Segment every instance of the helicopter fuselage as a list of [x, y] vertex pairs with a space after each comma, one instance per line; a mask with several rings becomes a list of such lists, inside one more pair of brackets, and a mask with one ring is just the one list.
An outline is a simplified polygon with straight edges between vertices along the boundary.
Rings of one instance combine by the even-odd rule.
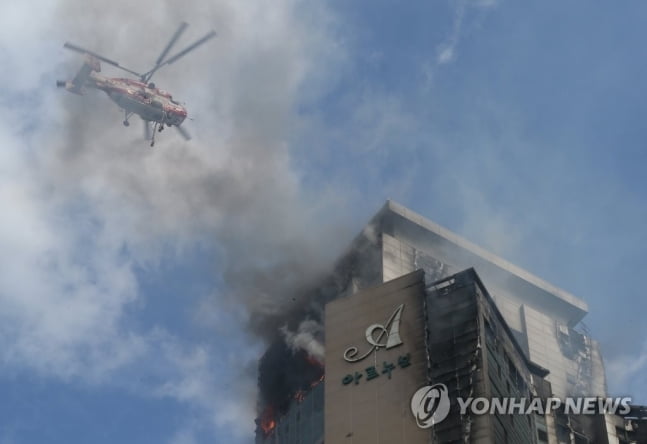
[[187, 116], [187, 109], [174, 100], [169, 93], [136, 80], [125, 78], [111, 78], [102, 76], [93, 71], [84, 86], [90, 87], [104, 91], [116, 104], [127, 112], [139, 115], [143, 120], [155, 122], [169, 126], [179, 126]]
[[[173, 63], [217, 35], [216, 31], [211, 31], [178, 53], [168, 57], [169, 52], [189, 24], [182, 22], [160, 54], [152, 68], [144, 73], [137, 72], [123, 66], [118, 63], [95, 52], [67, 42], [62, 47], [85, 55], [85, 62], [71, 81], [57, 80], [55, 85], [76, 94], [83, 94], [86, 87], [102, 90], [120, 107], [125, 111], [124, 126], [130, 126], [129, 117], [137, 113], [144, 121], [145, 138], [150, 140], [153, 147], [155, 140], [155, 133], [160, 132], [166, 127], [174, 126], [185, 140], [190, 140], [191, 136], [181, 125], [187, 116], [187, 109], [172, 98], [169, 93], [155, 87], [151, 80], [152, 76], [161, 68]], [[102, 62], [135, 76], [138, 80], [129, 78], [107, 77], [100, 75]], [[151, 135], [151, 126], [149, 122], [153, 122]]]

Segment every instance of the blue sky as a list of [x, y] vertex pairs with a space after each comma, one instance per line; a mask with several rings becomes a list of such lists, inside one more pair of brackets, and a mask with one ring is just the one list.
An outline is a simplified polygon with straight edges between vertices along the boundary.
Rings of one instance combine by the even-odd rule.
[[[389, 197], [585, 300], [591, 308], [586, 323], [603, 348], [610, 390], [647, 405], [647, 329], [641, 277], [647, 265], [647, 180], [644, 173], [646, 129], [644, 30], [647, 6], [636, 1], [603, 4], [581, 1], [528, 4], [492, 0], [309, 2], [286, 0], [272, 2], [198, 1], [191, 4], [46, 0], [11, 5], [0, 20], [0, 48], [5, 68], [0, 74], [0, 248], [0, 444], [114, 442], [162, 443], [252, 442], [256, 360], [262, 348], [257, 317], [271, 316], [286, 305], [286, 288], [326, 267]], [[138, 124], [124, 129], [118, 109], [98, 92], [78, 97], [53, 88], [56, 79], [71, 78], [81, 59], [61, 48], [67, 40], [92, 48], [136, 70], [145, 70], [182, 19], [190, 23], [185, 43], [214, 28], [219, 38], [155, 76], [157, 84], [188, 104], [193, 141], [186, 143], [171, 132], [162, 133], [154, 150], [140, 139]], [[122, 76], [106, 67], [103, 74]]]

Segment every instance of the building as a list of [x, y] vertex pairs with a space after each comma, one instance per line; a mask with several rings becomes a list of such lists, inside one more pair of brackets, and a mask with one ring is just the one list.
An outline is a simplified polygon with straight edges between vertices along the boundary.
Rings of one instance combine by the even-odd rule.
[[[432, 356], [451, 351], [436, 350], [432, 336], [446, 334], [434, 327], [446, 317], [438, 307], [433, 313], [422, 306], [434, 306], [433, 286], [451, 279], [471, 280], [473, 291], [453, 299], [464, 298], [470, 313], [469, 322], [478, 324], [465, 346], [473, 346], [479, 340], [480, 383], [473, 382], [472, 388], [485, 395], [503, 395], [517, 391], [559, 397], [583, 395], [606, 396], [604, 368], [597, 343], [591, 339], [581, 322], [588, 309], [583, 301], [490, 253], [394, 202], [388, 201], [340, 258], [334, 271], [312, 294], [312, 305], [326, 306], [325, 329], [325, 389], [318, 384], [309, 396], [303, 394], [303, 385], [294, 388], [291, 397], [295, 398], [281, 415], [276, 415], [257, 428], [257, 443], [322, 443], [324, 438], [310, 435], [307, 441], [296, 439], [299, 421], [315, 421], [322, 416], [318, 409], [304, 409], [301, 404], [325, 391], [325, 442], [365, 442], [359, 438], [361, 428], [352, 427], [332, 414], [339, 411], [337, 398], [352, 395], [354, 400], [376, 396], [378, 401], [364, 425], [379, 418], [379, 425], [390, 424], [394, 429], [403, 430], [396, 417], [411, 422], [400, 399], [395, 416], [382, 417], [378, 412], [390, 411], [394, 408], [378, 403], [395, 396], [390, 389], [402, 394], [425, 381], [434, 381], [434, 369], [426, 366]], [[416, 284], [425, 296], [417, 296], [419, 302], [405, 302], [407, 316], [418, 312], [416, 328], [402, 331], [411, 347], [404, 355], [402, 346], [380, 351], [381, 357], [374, 356], [374, 370], [354, 381], [355, 372], [344, 373], [338, 381], [340, 366], [351, 363], [337, 358], [351, 346], [335, 343], [339, 331], [346, 340], [352, 336], [348, 328], [352, 325], [370, 326], [362, 321], [384, 322], [377, 309], [394, 310], [392, 303], [378, 296], [401, 280], [392, 281], [405, 275], [425, 280]], [[480, 430], [487, 437], [497, 436], [496, 440], [474, 442], [599, 442], [575, 440], [581, 435], [588, 439], [586, 433], [592, 426], [581, 426], [582, 433], [573, 430], [577, 421], [567, 416], [526, 417], [511, 429], [508, 418], [481, 416], [470, 419], [470, 432], [473, 439]], [[442, 428], [434, 427], [434, 433], [447, 433], [454, 437], [464, 432], [464, 422], [459, 429], [448, 430], [458, 422], [450, 415]], [[504, 354], [499, 357], [497, 349], [487, 349], [492, 335], [486, 336], [490, 326]], [[411, 434], [429, 443], [429, 432], [412, 430]], [[345, 305], [367, 308], [358, 312], [336, 309]], [[360, 344], [365, 331], [361, 327], [352, 339]], [[388, 365], [379, 371], [395, 366], [388, 374], [376, 373], [379, 366]], [[367, 387], [380, 387], [381, 392], [366, 394]], [[443, 307], [448, 317], [457, 305]], [[418, 442], [409, 437], [399, 437], [401, 442]], [[330, 322], [339, 322], [344, 328], [331, 327]], [[392, 383], [405, 374], [409, 376], [399, 383]], [[604, 424], [616, 424], [617, 420], [607, 420]], [[284, 362], [285, 371], [289, 371], [290, 363]], [[402, 369], [402, 359], [410, 364]]]
[[[530, 361], [474, 269], [468, 269], [429, 284], [422, 269], [377, 286], [359, 291], [350, 297], [334, 300], [326, 305], [325, 428], [324, 441], [335, 443], [420, 443], [545, 444], [550, 443], [603, 444], [644, 443], [647, 436], [647, 412], [634, 409], [624, 412], [619, 409], [605, 413], [577, 414], [562, 407], [549, 407], [556, 398], [547, 377], [550, 371]], [[576, 405], [587, 399], [594, 403], [600, 401], [597, 397], [573, 398]]]
[[[466, 439], [486, 443], [537, 443], [537, 429], [545, 430], [545, 423], [530, 415], [525, 418], [503, 414], [487, 415], [461, 414], [457, 400], [461, 397], [529, 396], [533, 385], [531, 373], [540, 379], [548, 373], [527, 360], [476, 273], [470, 269], [430, 285], [425, 283], [425, 273], [420, 270], [367, 290], [360, 291], [352, 297], [333, 301], [326, 306], [326, 341], [325, 438], [327, 442], [342, 443], [352, 437], [352, 443], [396, 443], [462, 442]], [[446, 399], [447, 415], [428, 427], [412, 415], [412, 395], [423, 386], [443, 386], [440, 402]], [[375, 326], [374, 331], [363, 331], [367, 326]], [[381, 345], [372, 346], [368, 338]]]
[[474, 268], [483, 281], [512, 332], [530, 360], [550, 370], [549, 381], [555, 394], [559, 396], [580, 395], [607, 395], [604, 368], [597, 342], [592, 339], [581, 323], [588, 310], [585, 302], [569, 293], [490, 253], [404, 207], [389, 200], [367, 226], [362, 235], [355, 240], [356, 248], [365, 252], [364, 258], [356, 257], [356, 261], [366, 263], [366, 256], [371, 255], [369, 262], [373, 270], [368, 271], [357, 265], [354, 269], [363, 271], [360, 276], [353, 276], [352, 286], [364, 288], [366, 280], [372, 285], [390, 280], [418, 269], [424, 269], [428, 280], [432, 282], [468, 268]]
[[271, 427], [271, 432], [264, 437], [264, 431], [259, 426], [257, 436], [257, 443], [270, 444], [322, 444], [324, 433], [324, 383], [317, 385], [309, 392], [295, 398], [286, 414], [281, 417], [275, 424], [271, 423], [274, 419], [269, 419], [270, 423], [265, 425]]

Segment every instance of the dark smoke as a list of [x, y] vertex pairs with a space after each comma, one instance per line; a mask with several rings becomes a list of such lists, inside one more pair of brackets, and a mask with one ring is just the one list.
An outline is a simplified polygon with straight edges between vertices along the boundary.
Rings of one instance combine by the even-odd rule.
[[[275, 341], [266, 351], [259, 364], [259, 388], [261, 399], [266, 401], [260, 411], [262, 412], [265, 406], [270, 405], [280, 414], [285, 413], [296, 393], [300, 390], [304, 391], [309, 390], [314, 381], [319, 380], [323, 374], [323, 367], [310, 360], [307, 352], [300, 350], [296, 351], [292, 350], [282, 341]], [[286, 369], [280, 372], [279, 369]]]
[[260, 418], [269, 411], [277, 418], [284, 414], [297, 394], [303, 391], [307, 391], [323, 376], [323, 344], [325, 339], [323, 327], [324, 305], [331, 300], [349, 295], [359, 289], [378, 283], [381, 260], [372, 224], [352, 242], [350, 247], [335, 264], [330, 266], [325, 273], [313, 276], [310, 287], [296, 287], [286, 294], [291, 295], [292, 305], [274, 316], [264, 316], [257, 321], [266, 327], [266, 337], [271, 341], [259, 365], [259, 397], [258, 409]]
[[[44, 164], [46, 181], [54, 199], [63, 205], [80, 206], [89, 219], [94, 220], [116, 250], [129, 252], [136, 266], [148, 266], [169, 255], [176, 255], [197, 245], [217, 253], [220, 267], [214, 271], [227, 289], [213, 296], [208, 304], [215, 311], [226, 311], [241, 303], [247, 308], [249, 331], [270, 346], [259, 367], [260, 405], [271, 403], [284, 410], [288, 398], [322, 375], [322, 304], [345, 289], [326, 276], [333, 267], [333, 258], [348, 239], [349, 206], [338, 192], [330, 198], [301, 191], [299, 175], [293, 172], [290, 129], [300, 124], [294, 111], [310, 66], [319, 65], [328, 39], [317, 35], [290, 0], [266, 5], [228, 1], [175, 5], [152, 2], [118, 2], [114, 4], [68, 0], [60, 4], [61, 20], [68, 23], [67, 39], [102, 53], [135, 70], [147, 69], [182, 19], [191, 24], [184, 44], [214, 28], [220, 36], [180, 62], [156, 73], [155, 83], [186, 103], [196, 120], [191, 131], [196, 137], [188, 144], [166, 130], [152, 150], [142, 139], [136, 116], [128, 129], [121, 126], [122, 115], [102, 92], [90, 91], [83, 97], [61, 95], [61, 109], [65, 111], [64, 143], [49, 148]], [[122, 77], [105, 66], [103, 74]], [[65, 54], [70, 59], [82, 63], [74, 54]], [[252, 18], [256, 27], [244, 26]], [[147, 20], [133, 19], [139, 13]], [[325, 19], [325, 11], [316, 20]]]

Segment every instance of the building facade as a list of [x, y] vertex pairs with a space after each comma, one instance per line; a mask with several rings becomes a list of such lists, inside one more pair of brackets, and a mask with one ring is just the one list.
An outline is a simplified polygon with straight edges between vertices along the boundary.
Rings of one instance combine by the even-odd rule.
[[[425, 282], [425, 273], [420, 270], [367, 290], [359, 291], [355, 296], [330, 302], [326, 308], [326, 338], [325, 441], [336, 443], [446, 443], [457, 442], [533, 444], [546, 442], [545, 421], [532, 415], [511, 415], [507, 414], [479, 415], [461, 412], [457, 399], [502, 397], [529, 398], [542, 395], [535, 388], [535, 384], [542, 387], [544, 377], [548, 372], [527, 360], [488, 293], [475, 272], [470, 269], [431, 284]], [[414, 394], [428, 387], [440, 387], [439, 396], [416, 404]], [[437, 422], [425, 423], [424, 410], [414, 410], [426, 402], [436, 403]]]
[[[325, 425], [324, 442], [370, 444], [402, 442], [413, 443], [548, 444], [618, 444], [647, 442], [647, 414], [634, 409], [622, 413], [620, 408], [604, 413], [581, 414], [550, 406], [556, 397], [549, 381], [550, 371], [529, 360], [477, 273], [472, 268], [430, 283], [422, 269], [327, 304], [325, 317], [326, 343]], [[585, 397], [597, 403], [597, 397]]]
[[585, 302], [569, 293], [490, 253], [400, 205], [389, 201], [369, 224], [381, 265], [381, 282], [386, 281], [418, 269], [425, 270], [428, 280], [432, 282], [468, 268], [474, 268], [483, 281], [508, 325], [529, 359], [539, 365], [550, 370], [548, 378], [555, 395], [563, 397], [574, 395], [606, 396], [606, 383], [603, 363], [597, 342], [592, 339], [581, 322], [589, 309]]
[[[325, 435], [308, 441], [290, 441], [286, 431], [280, 432], [284, 421], [291, 421], [290, 431], [297, 428], [293, 414], [310, 396], [300, 396], [282, 416], [274, 419], [275, 425], [269, 433], [258, 426], [257, 443], [325, 442], [364, 442], [362, 437], [375, 427], [348, 427], [348, 416], [332, 416], [343, 405], [362, 405], [362, 421], [376, 425], [390, 424], [394, 430], [404, 430], [404, 421], [411, 426], [411, 417], [401, 399], [395, 408], [386, 401], [396, 395], [391, 390], [403, 393], [433, 377], [433, 368], [422, 369], [431, 358], [420, 354], [439, 355], [421, 337], [430, 342], [429, 327], [445, 319], [438, 308], [433, 313], [420, 308], [420, 304], [432, 303], [435, 299], [428, 295], [416, 303], [406, 298], [404, 315], [418, 313], [415, 322], [423, 322], [414, 328], [403, 327], [401, 340], [410, 347], [404, 354], [404, 346], [374, 351], [373, 365], [363, 367], [364, 374], [357, 383], [346, 376], [355, 377], [355, 371], [345, 373], [338, 379], [340, 368], [352, 363], [337, 358], [351, 346], [335, 342], [341, 337], [357, 344], [367, 340], [361, 328], [351, 334], [349, 328], [371, 318], [376, 322], [384, 322], [382, 310], [393, 311], [392, 301], [364, 294], [363, 290], [375, 287], [378, 294], [384, 293], [393, 280], [421, 269], [426, 295], [431, 285], [470, 268], [474, 269], [475, 290], [472, 295], [473, 322], [480, 318], [479, 334], [469, 340], [484, 341], [487, 324], [496, 329], [499, 342], [505, 343], [505, 357], [499, 356], [479, 342], [481, 370], [497, 369], [495, 373], [481, 374], [482, 382], [473, 386], [487, 394], [505, 394], [519, 385], [529, 393], [533, 389], [547, 396], [606, 396], [604, 368], [598, 345], [580, 324], [588, 309], [583, 301], [469, 242], [394, 202], [388, 201], [341, 257], [334, 271], [313, 296], [313, 305], [326, 305], [325, 328], [325, 389], [317, 385], [317, 390], [324, 391]], [[502, 422], [510, 418], [473, 418], [470, 426], [473, 433], [482, 429], [487, 436], [497, 436], [498, 440], [481, 442], [576, 442], [571, 422], [551, 417], [525, 419], [510, 432], [510, 424]], [[401, 442], [430, 442], [429, 433], [417, 428]], [[345, 304], [362, 306], [366, 310], [355, 313], [342, 308]], [[513, 385], [503, 377], [512, 368], [515, 379]], [[313, 409], [305, 418], [319, 417], [320, 411]], [[399, 362], [408, 355], [409, 365], [402, 369]], [[375, 367], [370, 376], [365, 375], [367, 367]], [[447, 428], [453, 423], [450, 417], [444, 424]], [[392, 366], [390, 373], [378, 373]], [[328, 322], [340, 323], [336, 328]], [[543, 382], [534, 385], [530, 380]]]

